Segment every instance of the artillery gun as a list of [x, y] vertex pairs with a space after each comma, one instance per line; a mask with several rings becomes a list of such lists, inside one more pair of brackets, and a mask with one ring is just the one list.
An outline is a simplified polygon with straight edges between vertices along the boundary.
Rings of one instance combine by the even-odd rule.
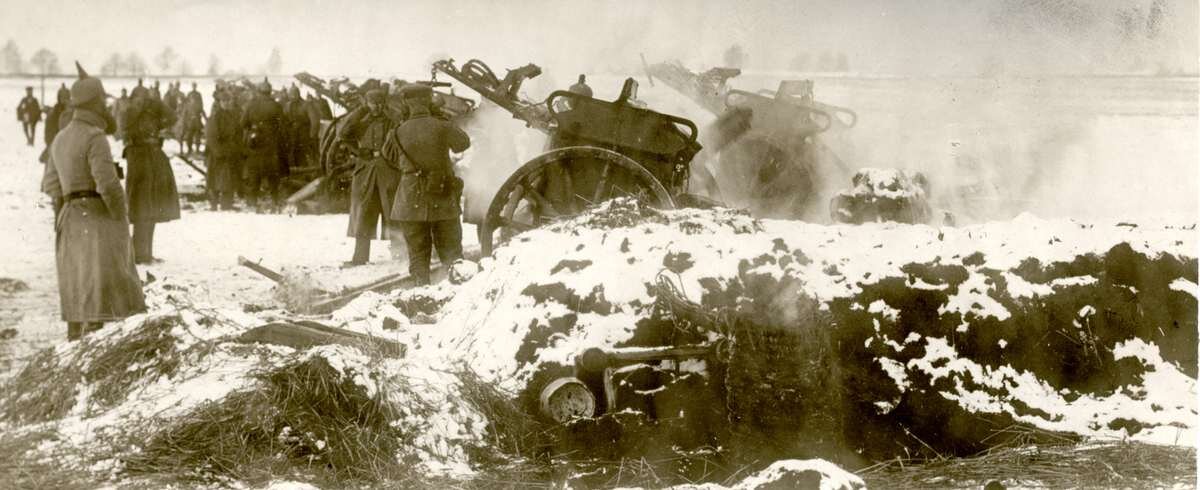
[[[323, 120], [318, 133], [319, 167], [304, 179], [306, 184], [288, 198], [288, 204], [296, 204], [320, 195], [323, 201], [317, 206], [328, 212], [344, 212], [348, 207], [348, 196], [352, 177], [353, 161], [348, 149], [338, 144], [336, 136], [339, 128], [347, 121], [346, 116], [363, 105], [367, 91], [385, 86], [379, 80], [371, 79], [357, 85], [344, 78], [327, 81], [305, 72], [294, 75], [298, 81], [343, 109], [344, 113], [330, 120]], [[476, 109], [475, 101], [455, 95], [452, 91], [435, 90], [451, 86], [446, 82], [393, 80], [392, 86], [400, 87], [406, 84], [424, 84], [435, 88], [433, 97], [436, 110], [450, 119], [460, 120], [469, 116]], [[388, 102], [390, 110], [397, 115], [405, 111], [398, 98], [389, 95]]]
[[857, 124], [857, 116], [852, 110], [815, 101], [812, 81], [783, 81], [776, 91], [749, 92], [730, 88], [727, 82], [742, 73], [736, 68], [715, 68], [696, 74], [676, 62], [655, 64], [646, 67], [647, 74], [688, 97], [718, 117], [714, 133], [707, 142], [720, 153], [716, 176], [723, 198], [732, 203], [746, 206], [754, 216], [769, 218], [799, 218], [811, 216], [819, 180], [832, 174], [839, 178], [849, 173], [841, 161], [820, 139], [820, 135], [832, 129], [849, 129]]
[[888, 172], [876, 169], [851, 173], [850, 169], [822, 140], [822, 133], [852, 129], [858, 123], [855, 111], [814, 100], [814, 82], [807, 80], [783, 80], [776, 91], [763, 90], [751, 92], [730, 88], [727, 82], [742, 72], [733, 68], [714, 68], [697, 75], [676, 62], [655, 64], [645, 67], [648, 78], [660, 80], [718, 117], [709, 144], [720, 152], [716, 178], [723, 198], [748, 207], [753, 216], [772, 218], [816, 218], [816, 192], [822, 181], [851, 181], [853, 187], [832, 197], [829, 212], [834, 222], [857, 223], [882, 219], [912, 223], [929, 221], [928, 185], [923, 176], [916, 180], [899, 171]]
[[702, 198], [687, 193], [691, 159], [701, 150], [696, 125], [688, 119], [643, 108], [636, 99], [638, 84], [634, 79], [626, 79], [617, 100], [607, 101], [563, 90], [554, 91], [542, 103], [522, 99], [518, 90], [523, 82], [540, 74], [542, 69], [532, 64], [508, 72], [504, 78], [499, 78], [480, 60], [471, 60], [457, 67], [452, 59], [433, 63], [433, 69], [462, 83], [533, 128], [548, 134], [546, 151], [518, 168], [499, 188], [482, 216], [467, 219], [478, 225], [479, 241], [484, 254], [490, 254], [495, 245], [516, 233], [537, 227], [554, 220], [572, 216], [595, 204], [617, 197], [630, 196], [657, 208], [672, 208], [678, 205], [704, 202]]

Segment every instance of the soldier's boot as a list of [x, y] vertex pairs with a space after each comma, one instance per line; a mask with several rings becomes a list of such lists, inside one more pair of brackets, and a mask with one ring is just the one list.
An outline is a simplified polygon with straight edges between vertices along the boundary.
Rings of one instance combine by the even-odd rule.
[[135, 263], [140, 264], [150, 264], [155, 260], [153, 256], [153, 236], [155, 227], [155, 223], [134, 223], [132, 237], [135, 259]]
[[220, 209], [223, 210], [230, 210], [234, 209], [234, 199], [233, 192], [229, 191], [222, 191], [219, 201]]
[[400, 222], [406, 243], [409, 263], [409, 274], [417, 286], [430, 284], [430, 266], [433, 243], [433, 239], [431, 235], [431, 222]]
[[343, 268], [359, 266], [368, 263], [370, 252], [370, 245], [371, 239], [369, 238], [356, 237], [354, 253], [352, 259], [342, 264]]
[[79, 340], [82, 336], [82, 322], [67, 322], [67, 337], [68, 341], [74, 341]]
[[103, 322], [84, 322], [81, 326], [81, 338], [89, 334], [99, 330], [103, 328]]

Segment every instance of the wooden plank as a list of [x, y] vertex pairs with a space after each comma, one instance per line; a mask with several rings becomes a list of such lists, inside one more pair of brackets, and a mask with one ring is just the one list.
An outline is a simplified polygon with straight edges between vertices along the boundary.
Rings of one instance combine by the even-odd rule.
[[266, 343], [286, 346], [298, 349], [305, 349], [317, 346], [335, 344], [357, 347], [368, 345], [380, 347], [385, 355], [401, 357], [405, 354], [405, 346], [397, 342], [320, 324], [315, 322], [305, 321], [300, 323], [282, 322], [273, 322], [248, 330], [234, 340], [240, 343]]

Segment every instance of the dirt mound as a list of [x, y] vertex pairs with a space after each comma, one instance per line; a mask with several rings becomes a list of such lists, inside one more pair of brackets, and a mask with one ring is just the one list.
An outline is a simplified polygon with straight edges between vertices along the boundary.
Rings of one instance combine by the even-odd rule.
[[[768, 468], [770, 461], [817, 458], [845, 468], [869, 468], [881, 461], [916, 462], [970, 456], [1001, 446], [1117, 439], [1191, 445], [1196, 435], [1197, 266], [1194, 231], [1170, 226], [1103, 226], [1030, 218], [958, 229], [892, 224], [829, 227], [792, 222], [758, 221], [728, 210], [647, 211], [625, 201], [518, 237], [485, 260], [472, 280], [388, 294], [366, 294], [325, 318], [303, 318], [404, 345], [402, 357], [384, 355], [369, 343], [300, 349], [238, 342], [241, 333], [264, 323], [286, 321], [277, 310], [250, 314], [192, 304], [186, 285], [155, 283], [148, 295], [154, 313], [109, 326], [96, 335], [42, 352], [4, 387], [0, 408], [7, 432], [51, 434], [32, 453], [87, 449], [63, 466], [115, 479], [156, 477], [264, 483], [281, 477], [328, 484], [444, 486], [449, 482], [553, 481], [595, 487], [704, 482], [757, 489], [745, 477], [761, 470], [795, 484], [825, 481], [831, 474]], [[564, 378], [574, 378], [595, 398], [596, 415], [554, 424], [542, 412], [544, 388]], [[584, 361], [588, 349], [600, 349], [601, 370]], [[683, 347], [675, 357], [646, 361], [669, 347]]]

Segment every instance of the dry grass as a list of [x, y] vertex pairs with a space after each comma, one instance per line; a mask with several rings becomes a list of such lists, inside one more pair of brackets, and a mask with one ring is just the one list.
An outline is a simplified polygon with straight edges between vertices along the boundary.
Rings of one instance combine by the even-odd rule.
[[80, 341], [63, 357], [56, 356], [55, 348], [45, 349], [34, 355], [19, 373], [4, 384], [0, 404], [0, 418], [19, 423], [40, 422], [62, 418], [76, 406], [79, 384], [86, 383], [92, 386], [89, 410], [106, 409], [123, 403], [140, 382], [150, 377], [171, 376], [177, 372], [184, 356], [176, 347], [176, 339], [170, 332], [181, 321], [177, 315], [149, 318], [134, 332], [113, 342], [89, 336]]
[[46, 348], [33, 355], [18, 374], [0, 386], [0, 419], [21, 424], [40, 422], [62, 418], [73, 409], [77, 401], [78, 387], [82, 377], [78, 369], [70, 369], [78, 363], [78, 359], [62, 362], [56, 357], [54, 348]]
[[488, 422], [487, 430], [489, 447], [502, 453], [498, 458], [491, 458], [479, 451], [472, 455], [476, 459], [491, 459], [498, 461], [508, 458], [529, 459], [537, 459], [543, 456], [546, 447], [552, 444], [556, 427], [539, 419], [519, 405], [517, 394], [507, 392], [481, 378], [468, 366], [462, 365], [453, 373], [458, 380], [459, 393], [463, 400], [485, 418]]
[[344, 378], [321, 357], [313, 357], [300, 362], [256, 374], [259, 386], [202, 406], [163, 429], [147, 435], [140, 450], [125, 458], [126, 470], [132, 474], [172, 474], [184, 480], [219, 481], [225, 477], [254, 484], [283, 476], [344, 486], [350, 483], [377, 483], [402, 484], [415, 483], [420, 476], [412, 471], [411, 462], [398, 460], [398, 456], [411, 441], [411, 435], [392, 425], [400, 416], [399, 411], [380, 394], [370, 398], [361, 387]]
[[94, 477], [85, 470], [64, 464], [64, 459], [79, 456], [64, 453], [48, 454], [37, 451], [39, 444], [55, 438], [53, 430], [45, 430], [22, 433], [0, 433], [0, 483], [1, 487], [11, 489], [48, 489], [81, 490], [95, 488]]
[[94, 387], [90, 399], [93, 405], [88, 409], [106, 409], [123, 403], [140, 381], [152, 376], [172, 376], [179, 370], [182, 355], [176, 348], [176, 339], [170, 332], [181, 320], [177, 315], [149, 318], [133, 333], [119, 340], [100, 347], [88, 355], [91, 359], [82, 377]]
[[923, 462], [894, 460], [880, 463], [857, 472], [871, 488], [979, 488], [993, 481], [1008, 486], [1063, 488], [1158, 488], [1175, 486], [1196, 487], [1196, 449], [1124, 442], [1075, 444], [1065, 443], [1015, 444], [994, 448], [974, 457], [941, 459]]

